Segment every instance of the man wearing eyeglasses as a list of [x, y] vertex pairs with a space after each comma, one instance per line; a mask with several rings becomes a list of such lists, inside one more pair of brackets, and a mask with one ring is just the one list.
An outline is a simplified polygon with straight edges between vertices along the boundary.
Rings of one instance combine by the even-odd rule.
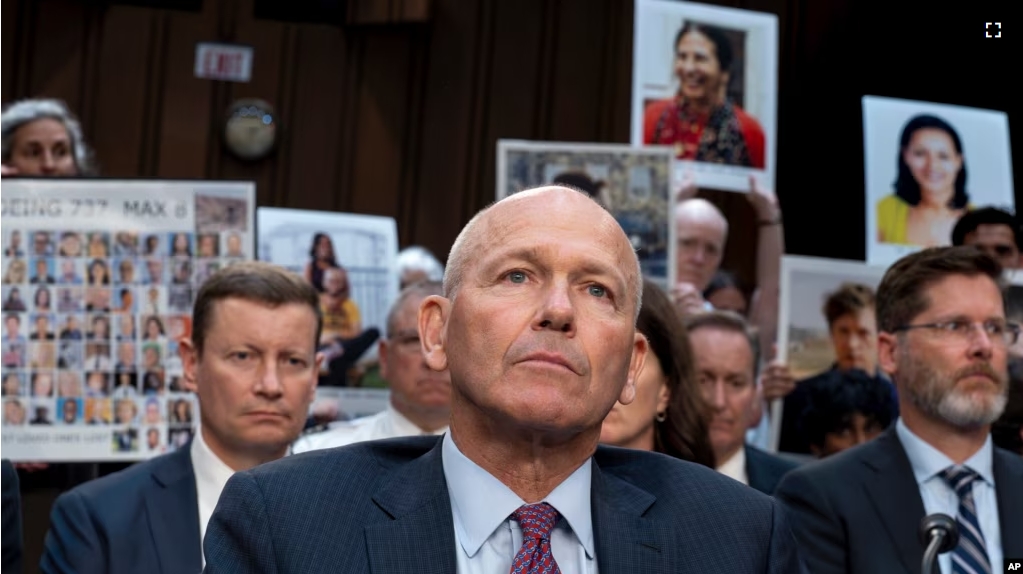
[[929, 248], [902, 258], [887, 271], [877, 291], [878, 356], [881, 367], [890, 374], [898, 389], [901, 419], [877, 439], [786, 475], [774, 496], [788, 508], [807, 568], [816, 574], [919, 573], [924, 547], [918, 539], [918, 527], [923, 516], [940, 512], [956, 518], [960, 535], [958, 546], [938, 558], [944, 574], [992, 574], [1000, 571], [1003, 558], [1023, 555], [1023, 459], [991, 444], [990, 427], [1005, 407], [1008, 391], [1007, 350], [1019, 337], [1019, 326], [1006, 321], [1001, 289], [1002, 265], [982, 251], [967, 247]]
[[1023, 246], [1023, 232], [1016, 217], [1011, 213], [992, 207], [986, 207], [968, 212], [959, 219], [952, 232], [952, 245], [971, 245], [982, 249], [998, 261], [1004, 269], [1014, 270], [1021, 267], [1021, 246]]
[[421, 301], [431, 295], [441, 295], [443, 290], [440, 281], [422, 281], [406, 287], [392, 306], [387, 319], [387, 336], [379, 342], [378, 352], [382, 377], [389, 383], [390, 401], [387, 409], [378, 414], [349, 421], [335, 423], [326, 431], [303, 436], [292, 446], [295, 453], [346, 445], [361, 441], [419, 435], [441, 435], [448, 429], [451, 386], [449, 374], [432, 371], [427, 366], [422, 352], [418, 330], [418, 312]]

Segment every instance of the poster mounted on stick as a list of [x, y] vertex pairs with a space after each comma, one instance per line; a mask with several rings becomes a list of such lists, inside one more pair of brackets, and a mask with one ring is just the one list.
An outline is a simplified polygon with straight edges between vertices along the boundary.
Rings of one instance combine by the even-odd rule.
[[[860, 299], [860, 290], [865, 290], [865, 297], [871, 301], [886, 270], [886, 266], [874, 266], [861, 262], [797, 256], [783, 256], [780, 283], [780, 303], [777, 348], [777, 360], [788, 364], [794, 378], [800, 381], [830, 370], [838, 362], [849, 362], [868, 372], [877, 372], [876, 325], [873, 305], [842, 320], [842, 324], [829, 327], [825, 308], [829, 297], [841, 291], [850, 293], [849, 297]], [[778, 399], [771, 406], [770, 433], [769, 447], [774, 451], [779, 450], [783, 413], [783, 401]]]
[[199, 418], [195, 397], [184, 389], [177, 342], [191, 334], [191, 312], [198, 285], [209, 274], [232, 262], [253, 258], [255, 185], [245, 182], [24, 179], [4, 179], [2, 200], [3, 236], [3, 389], [2, 440], [5, 459], [50, 462], [143, 460], [186, 444]]
[[321, 307], [324, 311], [324, 330], [320, 349], [326, 356], [323, 373], [331, 378], [322, 380], [320, 384], [347, 385], [346, 371], [360, 362], [376, 358], [378, 337], [386, 335], [387, 314], [398, 293], [399, 281], [396, 264], [398, 239], [396, 221], [390, 217], [357, 214], [260, 207], [257, 214], [259, 258], [285, 267], [306, 277], [321, 295]]
[[675, 180], [682, 181], [684, 171], [692, 170], [696, 184], [700, 187], [748, 193], [751, 174], [764, 186], [774, 190], [778, 61], [778, 17], [772, 14], [669, 0], [637, 0], [635, 4], [631, 142], [635, 145], [671, 145], [676, 157]]

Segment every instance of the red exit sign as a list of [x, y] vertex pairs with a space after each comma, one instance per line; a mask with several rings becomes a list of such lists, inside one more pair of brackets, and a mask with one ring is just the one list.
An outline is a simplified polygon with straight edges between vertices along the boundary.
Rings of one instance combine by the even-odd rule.
[[253, 54], [253, 48], [249, 46], [215, 43], [200, 43], [196, 45], [195, 66], [194, 71], [196, 77], [201, 78], [227, 81], [242, 82], [250, 81], [252, 68]]

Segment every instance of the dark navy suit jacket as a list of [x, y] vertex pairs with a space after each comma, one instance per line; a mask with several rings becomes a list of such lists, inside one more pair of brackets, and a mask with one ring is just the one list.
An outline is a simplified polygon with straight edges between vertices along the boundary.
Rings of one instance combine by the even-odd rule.
[[[894, 426], [876, 439], [802, 467], [786, 475], [774, 495], [789, 511], [805, 563], [813, 574], [920, 574], [924, 548], [918, 537], [918, 529], [925, 512], [922, 498], [909, 461]], [[1007, 450], [995, 448], [993, 454], [993, 469], [1003, 551], [1006, 558], [1023, 557], [1023, 459]], [[992, 565], [998, 573], [1002, 565]]]
[[119, 574], [123, 573], [180, 574], [200, 573], [202, 565], [197, 493], [189, 445], [179, 450], [130, 467], [122, 471], [83, 484], [60, 496], [54, 504], [40, 569], [45, 574]]
[[745, 449], [747, 478], [749, 486], [768, 495], [772, 495], [785, 474], [800, 466], [796, 463], [766, 452], [750, 445], [745, 445]]
[[[450, 574], [456, 571], [456, 543], [449, 496], [443, 472], [440, 437], [410, 437], [366, 442], [296, 455], [235, 474], [228, 482], [208, 526], [204, 544], [207, 574], [315, 573], [320, 572]], [[795, 542], [781, 508], [774, 500], [708, 468], [656, 453], [600, 446], [594, 456], [592, 476], [592, 516], [598, 565], [601, 574], [629, 573], [708, 572], [792, 574], [800, 572]]]
[[21, 503], [18, 475], [11, 461], [4, 459], [2, 463], [2, 559], [0, 559], [0, 569], [4, 574], [11, 573], [18, 574], [22, 573], [23, 545]]

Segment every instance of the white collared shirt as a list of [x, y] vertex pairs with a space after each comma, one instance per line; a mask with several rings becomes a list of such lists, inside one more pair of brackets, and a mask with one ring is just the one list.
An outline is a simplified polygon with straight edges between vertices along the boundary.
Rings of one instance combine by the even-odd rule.
[[432, 432], [424, 431], [395, 409], [389, 402], [385, 410], [377, 414], [339, 423], [325, 431], [300, 437], [293, 445], [293, 452], [298, 453], [321, 449], [337, 447], [369, 440], [425, 435], [441, 435], [447, 431], [447, 426]]
[[[522, 528], [510, 515], [526, 502], [496, 478], [462, 454], [447, 433], [442, 440], [442, 463], [450, 498], [455, 532], [458, 574], [487, 574], [510, 571], [512, 563], [523, 542]], [[596, 574], [597, 568], [591, 513], [591, 459], [589, 459], [543, 500], [555, 508], [560, 516], [551, 534], [551, 547], [553, 556], [563, 574]]]
[[745, 447], [738, 450], [733, 456], [717, 467], [717, 471], [748, 486], [748, 476], [746, 466]]
[[[204, 441], [201, 427], [197, 428], [190, 449], [190, 456], [195, 476], [197, 491], [201, 549], [208, 523], [215, 509], [221, 493], [227, 482], [235, 472], [215, 454]], [[201, 550], [203, 568], [205, 565], [204, 554]]]
[[[909, 460], [924, 506], [925, 514], [943, 513], [951, 517], [957, 517], [960, 502], [957, 494], [939, 474], [948, 467], [954, 465], [952, 460], [912, 432], [900, 417], [896, 422], [896, 432]], [[973, 482], [973, 496], [978, 522], [992, 569], [997, 572], [1003, 562], [997, 501], [993, 471], [993, 451], [992, 440], [989, 434], [983, 446], [963, 464], [978, 474], [982, 478]], [[951, 572], [951, 551], [938, 555], [938, 561], [942, 572]]]

